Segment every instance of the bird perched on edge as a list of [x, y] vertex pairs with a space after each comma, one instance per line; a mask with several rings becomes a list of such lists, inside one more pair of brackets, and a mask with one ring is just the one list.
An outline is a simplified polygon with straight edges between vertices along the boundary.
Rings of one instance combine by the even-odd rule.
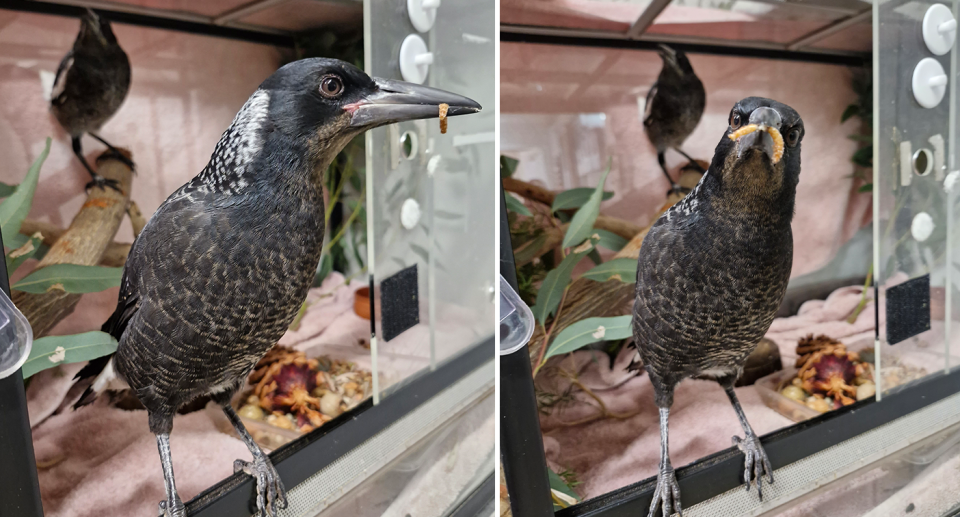
[[149, 412], [149, 428], [156, 436], [165, 480], [166, 500], [160, 503], [161, 516], [185, 517], [185, 509], [175, 487], [169, 440], [175, 412], [189, 401], [208, 394], [219, 404], [253, 456], [253, 462], [235, 461], [235, 471], [242, 470], [256, 479], [256, 506], [261, 515], [275, 516], [286, 503], [285, 490], [274, 466], [249, 434], [229, 402], [260, 358], [279, 340], [297, 314], [312, 284], [320, 258], [325, 228], [322, 175], [339, 151], [354, 137], [370, 129], [399, 121], [439, 117], [439, 104], [449, 104], [448, 117], [478, 112], [481, 107], [471, 99], [433, 88], [370, 77], [352, 65], [333, 59], [310, 58], [287, 64], [265, 80], [244, 105], [217, 144], [207, 166], [196, 177], [173, 193], [156, 211], [133, 244], [124, 268], [117, 308], [102, 328], [120, 341], [116, 354], [90, 362], [76, 377], [90, 384], [76, 406], [91, 402], [100, 392], [130, 387]]
[[665, 153], [667, 149], [674, 149], [692, 162], [697, 163], [679, 148], [697, 126], [703, 113], [705, 105], [705, 91], [702, 83], [695, 73], [685, 53], [673, 49], [665, 45], [660, 45], [659, 55], [664, 63], [657, 80], [647, 94], [643, 122], [646, 135], [657, 151], [659, 165], [671, 185], [671, 191], [678, 192], [682, 189], [670, 176], [665, 163]]
[[88, 8], [81, 20], [80, 30], [73, 47], [59, 64], [50, 98], [51, 110], [58, 122], [71, 135], [73, 151], [93, 178], [86, 188], [108, 186], [119, 191], [119, 183], [103, 178], [88, 164], [82, 153], [81, 137], [85, 134], [89, 134], [107, 146], [116, 158], [133, 168], [133, 163], [113, 146], [97, 134], [102, 125], [116, 113], [128, 93], [131, 74], [129, 60], [113, 33], [109, 22]]
[[751, 428], [734, 392], [734, 383], [741, 373], [746, 359], [769, 328], [785, 294], [792, 266], [793, 240], [791, 225], [800, 170], [801, 141], [804, 134], [803, 121], [793, 108], [769, 99], [750, 97], [739, 101], [730, 112], [729, 126], [717, 146], [707, 173], [689, 194], [659, 217], [645, 238], [639, 254], [633, 321], [634, 343], [652, 384], [660, 419], [661, 453], [657, 486], [648, 516], [653, 517], [662, 502], [663, 516], [681, 513], [679, 489], [668, 450], [668, 418], [675, 388], [684, 378], [715, 379], [725, 390], [745, 432], [745, 438], [734, 437], [732, 442], [746, 455], [743, 481], [749, 491], [752, 474], [762, 499], [761, 479], [765, 474], [773, 481], [771, 464], [757, 436]]

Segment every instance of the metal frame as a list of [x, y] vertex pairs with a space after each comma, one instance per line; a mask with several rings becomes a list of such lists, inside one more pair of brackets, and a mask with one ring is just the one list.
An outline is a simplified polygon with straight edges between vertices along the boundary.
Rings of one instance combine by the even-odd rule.
[[[25, 395], [25, 388], [21, 370], [0, 380], [0, 449], [3, 459], [3, 468], [0, 468], [0, 515], [5, 516], [30, 517], [42, 517], [43, 515], [35, 457]], [[0, 261], [0, 288], [9, 298], [10, 294], [9, 278], [5, 261]], [[0, 236], [0, 249], [4, 248], [1, 234]]]
[[[803, 3], [778, 0], [757, 0], [763, 3], [778, 5], [788, 5], [807, 9], [840, 12], [849, 15], [786, 44], [761, 41], [737, 40], [661, 34], [647, 35], [646, 31], [672, 0], [653, 0], [625, 32], [574, 29], [506, 24], [501, 23], [501, 41], [643, 49], [655, 50], [658, 43], [665, 43], [688, 52], [749, 57], [760, 57], [861, 66], [863, 60], [869, 58], [867, 53], [811, 47], [811, 45], [844, 29], [870, 19], [873, 8], [858, 11], [848, 7], [803, 2]], [[841, 57], [850, 58], [844, 61]]]
[[[520, 517], [552, 517], [553, 506], [547, 473], [547, 468], [540, 427], [528, 347], [524, 346], [513, 353], [499, 357], [500, 371], [499, 386], [500, 408], [500, 454], [513, 515]], [[501, 182], [500, 197], [500, 273], [513, 288], [517, 289], [516, 270], [503, 189]]]

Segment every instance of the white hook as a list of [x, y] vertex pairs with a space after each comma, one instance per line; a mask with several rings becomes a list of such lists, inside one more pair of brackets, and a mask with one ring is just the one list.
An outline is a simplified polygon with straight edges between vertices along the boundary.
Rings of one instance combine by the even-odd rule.
[[[414, 62], [418, 65], [429, 65], [433, 64], [434, 58], [433, 53], [429, 52], [417, 55], [414, 59]], [[944, 76], [944, 80], [943, 84], [946, 84], [946, 76]]]
[[957, 27], [957, 22], [954, 18], [943, 23], [938, 26], [938, 33], [943, 34], [955, 31]]
[[421, 7], [425, 10], [429, 9], [434, 10], [439, 9], [441, 1], [439, 0], [422, 0]]
[[933, 87], [946, 85], [948, 81], [948, 77], [945, 75], [939, 75], [930, 78], [928, 82], [929, 86]]

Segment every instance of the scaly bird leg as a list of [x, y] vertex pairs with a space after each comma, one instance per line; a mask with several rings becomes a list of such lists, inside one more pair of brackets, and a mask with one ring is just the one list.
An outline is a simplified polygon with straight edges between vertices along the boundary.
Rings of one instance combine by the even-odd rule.
[[744, 481], [749, 492], [752, 477], [756, 480], [758, 495], [762, 502], [762, 479], [765, 473], [768, 477], [768, 482], [773, 484], [772, 468], [768, 457], [763, 448], [759, 439], [752, 429], [738, 400], [733, 387], [735, 379], [721, 383], [736, 412], [745, 433], [744, 440], [737, 436], [732, 437], [733, 444], [745, 454]]
[[72, 138], [72, 147], [74, 153], [91, 176], [93, 180], [85, 185], [85, 189], [88, 190], [93, 187], [98, 187], [104, 189], [109, 187], [122, 194], [119, 182], [115, 180], [105, 178], [94, 171], [83, 156], [82, 151], [81, 137], [77, 136]]
[[108, 147], [111, 156], [120, 161], [129, 167], [131, 171], [135, 171], [135, 166], [134, 162], [115, 147], [98, 135], [93, 133], [88, 133], [93, 137]]
[[260, 515], [266, 517], [278, 517], [278, 508], [287, 508], [287, 500], [285, 490], [279, 475], [267, 456], [248, 432], [237, 413], [229, 403], [223, 403], [222, 407], [225, 414], [250, 451], [253, 457], [253, 462], [247, 462], [239, 459], [234, 462], [234, 472], [242, 471], [255, 478], [257, 494], [256, 503]]
[[671, 186], [671, 189], [667, 193], [668, 197], [670, 193], [678, 192], [677, 193], [681, 192], [681, 188], [679, 184], [675, 183], [671, 177], [667, 169], [665, 162], [665, 156], [664, 152], [658, 152], [658, 162], [664, 175], [667, 179]]
[[673, 149], [682, 155], [702, 173], [705, 174], [707, 171], [702, 168], [699, 163], [679, 148], [678, 147]]
[[679, 486], [676, 479], [674, 470], [669, 459], [668, 434], [669, 407], [659, 407], [661, 441], [660, 462], [656, 488], [649, 511], [648, 517], [655, 517], [656, 511], [662, 506], [662, 516], [667, 517], [672, 516], [674, 506], [678, 515], [682, 517], [682, 512]]
[[186, 511], [184, 505], [176, 491], [170, 446], [169, 441], [169, 434], [164, 433], [156, 435], [163, 471], [166, 496], [166, 500], [159, 503], [158, 517], [186, 517]]

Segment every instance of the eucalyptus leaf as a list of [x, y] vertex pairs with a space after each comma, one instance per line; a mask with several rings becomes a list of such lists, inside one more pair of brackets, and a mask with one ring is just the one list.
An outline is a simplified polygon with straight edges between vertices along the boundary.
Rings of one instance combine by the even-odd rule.
[[8, 275], [12, 275], [25, 261], [33, 257], [40, 249], [42, 242], [42, 236], [38, 235], [28, 238], [27, 242], [12, 251], [6, 255], [6, 263]]
[[873, 153], [872, 144], [861, 148], [856, 151], [851, 159], [856, 165], [867, 168], [872, 168], [872, 161]]
[[505, 193], [505, 203], [508, 210], [526, 216], [533, 216], [529, 210], [522, 202], [512, 195], [508, 193]]
[[[562, 493], [574, 499], [578, 502], [582, 500], [563, 479], [562, 477], [557, 474], [547, 466], [548, 477], [551, 490], [554, 490]], [[554, 511], [561, 509], [561, 507], [554, 502]]]
[[570, 283], [572, 271], [582, 258], [593, 249], [592, 245], [586, 244], [582, 249], [578, 249], [566, 256], [557, 267], [549, 271], [543, 281], [538, 292], [536, 305], [532, 307], [532, 311], [537, 321], [543, 324], [557, 309], [563, 296], [563, 292]]
[[857, 190], [861, 193], [872, 192], [873, 188], [873, 184], [872, 183], [868, 183], [863, 185]]
[[606, 169], [603, 173], [594, 191], [590, 196], [588, 200], [576, 213], [572, 219], [563, 240], [562, 246], [566, 248], [578, 245], [590, 236], [593, 231], [593, 226], [599, 214], [600, 206], [602, 199], [604, 182], [610, 171], [611, 165], [609, 162]]
[[551, 344], [544, 357], [544, 361], [550, 357], [575, 351], [588, 345], [600, 341], [613, 341], [629, 338], [632, 334], [632, 315], [613, 317], [602, 317], [589, 318], [576, 322], [560, 332]]
[[538, 256], [541, 249], [547, 241], [548, 237], [547, 233], [542, 233], [517, 250], [514, 255], [515, 264], [526, 264]]
[[29, 358], [23, 365], [22, 370], [23, 377], [27, 378], [43, 370], [62, 364], [73, 363], [95, 359], [115, 352], [118, 345], [117, 340], [109, 334], [98, 330], [79, 334], [62, 336], [50, 336], [37, 339], [33, 342]]
[[605, 230], [595, 228], [592, 232], [599, 235], [600, 239], [597, 244], [597, 246], [614, 251], [620, 251], [628, 242], [628, 240], [612, 232]]
[[858, 115], [860, 110], [858, 104], [849, 104], [841, 115], [841, 123], [845, 122], [845, 121], [854, 116]]
[[49, 154], [52, 139], [48, 137], [45, 142], [45, 146], [39, 157], [33, 162], [24, 179], [15, 191], [0, 204], [0, 229], [4, 243], [11, 243], [19, 233], [20, 228], [30, 209], [38, 181], [41, 166]]
[[[577, 208], [581, 208], [589, 199], [595, 189], [586, 187], [581, 188], [576, 188], [564, 191], [557, 194], [550, 209], [555, 212], [561, 210]], [[604, 191], [602, 200], [606, 200], [612, 198], [615, 193], [608, 191]]]
[[0, 198], [4, 198], [8, 197], [14, 193], [18, 186], [19, 185], [11, 185], [4, 183], [0, 182]]
[[30, 238], [29, 236], [18, 233], [8, 240], [4, 237], [4, 246], [11, 250], [19, 248], [25, 244]]
[[69, 293], [81, 293], [98, 292], [120, 285], [123, 267], [88, 266], [73, 264], [53, 264], [34, 271], [15, 284], [11, 289], [38, 294], [43, 293], [51, 289], [61, 289]]
[[585, 278], [601, 282], [605, 282], [611, 279], [617, 279], [624, 283], [630, 284], [635, 283], [636, 279], [638, 263], [637, 259], [631, 258], [617, 258], [596, 266], [582, 275]]
[[500, 155], [500, 170], [501, 178], [507, 177], [511, 177], [514, 173], [518, 165], [519, 160], [504, 155]]
[[586, 256], [596, 265], [602, 264], [602, 259], [597, 249], [593, 248]]

